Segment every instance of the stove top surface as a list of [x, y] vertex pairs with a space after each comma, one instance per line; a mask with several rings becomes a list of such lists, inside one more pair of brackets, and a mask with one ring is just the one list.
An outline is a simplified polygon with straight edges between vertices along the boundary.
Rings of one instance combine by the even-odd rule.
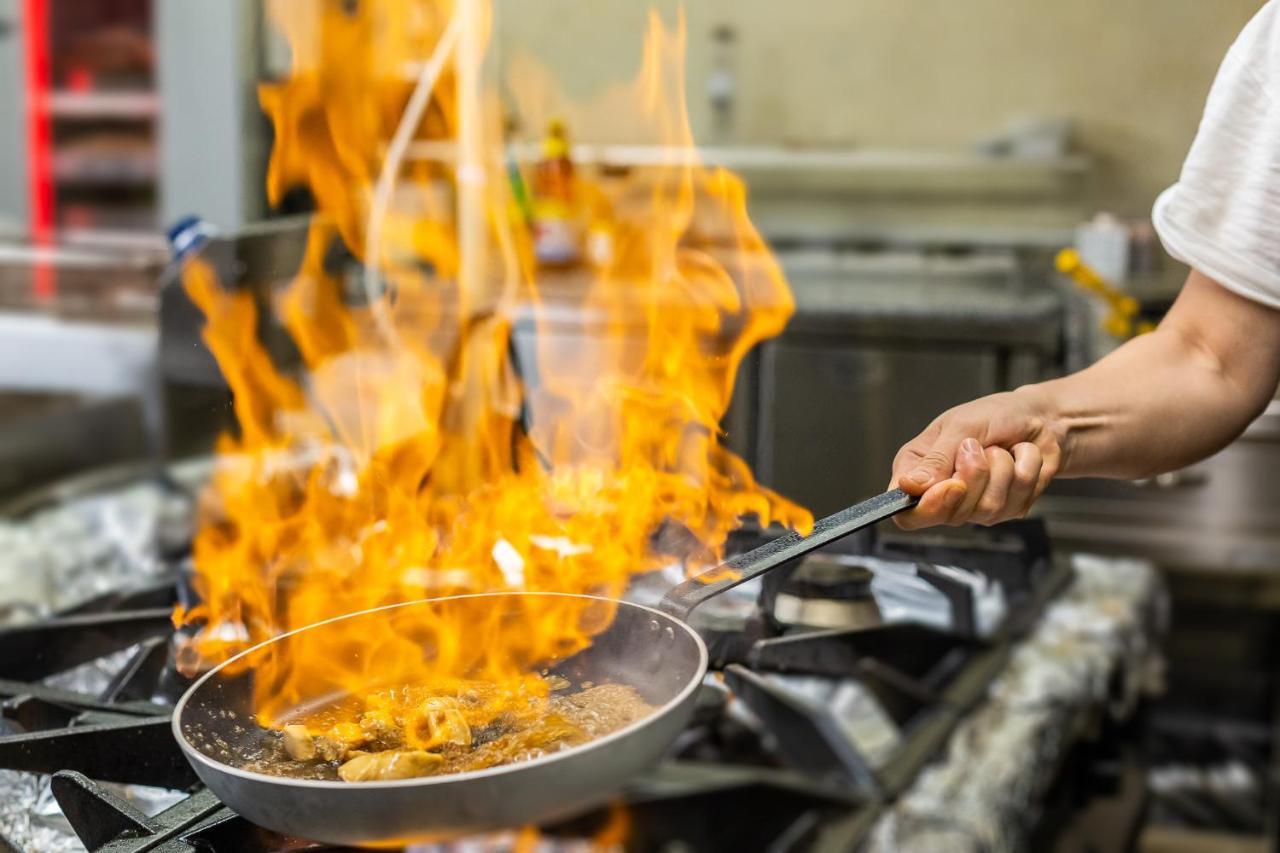
[[[1043, 606], [1071, 577], [1065, 563], [1052, 560], [1042, 526], [1027, 521], [1003, 529], [949, 539], [891, 534], [856, 544], [858, 554], [837, 547], [709, 604], [694, 623], [708, 642], [714, 666], [701, 689], [696, 716], [659, 767], [631, 781], [613, 806], [540, 831], [544, 849], [565, 849], [617, 835], [620, 849], [649, 850], [676, 842], [690, 850], [759, 848], [767, 838], [771, 849], [848, 849], [865, 837], [877, 815], [911, 783], [1006, 664], [1011, 641], [1033, 626]], [[235, 815], [198, 784], [168, 727], [171, 706], [187, 684], [171, 667], [173, 638], [170, 614], [179, 596], [183, 554], [170, 543], [146, 550], [148, 571], [39, 617], [0, 628], [0, 769], [0, 787], [12, 782], [0, 814], [0, 830], [16, 849], [76, 850], [72, 831], [86, 849], [128, 853], [145, 850], [266, 851], [324, 848], [261, 830]], [[642, 601], [671, 585], [659, 574], [636, 586], [632, 597]], [[749, 533], [737, 538], [743, 550], [761, 540]]]

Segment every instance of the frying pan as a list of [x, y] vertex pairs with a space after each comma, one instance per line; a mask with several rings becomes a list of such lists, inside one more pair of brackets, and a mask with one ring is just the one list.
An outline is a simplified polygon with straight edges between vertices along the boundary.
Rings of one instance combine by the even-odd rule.
[[[198, 679], [179, 701], [173, 715], [174, 736], [202, 781], [229, 807], [253, 823], [284, 834], [332, 844], [391, 846], [557, 820], [605, 801], [629, 779], [659, 760], [689, 721], [708, 663], [707, 647], [687, 622], [691, 612], [713, 596], [913, 506], [917, 499], [895, 489], [816, 522], [810, 536], [785, 535], [674, 587], [656, 608], [600, 598], [538, 592], [503, 592], [416, 601], [343, 616], [280, 635], [227, 661]], [[536, 604], [554, 606], [560, 602], [549, 597], [575, 600], [567, 603], [615, 609], [613, 621], [586, 649], [551, 668], [573, 681], [632, 685], [656, 710], [644, 719], [587, 744], [533, 759], [477, 771], [403, 780], [356, 783], [296, 779], [257, 773], [235, 767], [227, 760], [260, 747], [264, 731], [252, 721], [254, 669], [289, 646], [324, 642], [327, 632], [402, 622], [407, 626], [429, 614], [423, 608], [498, 608], [515, 613], [537, 599]]]

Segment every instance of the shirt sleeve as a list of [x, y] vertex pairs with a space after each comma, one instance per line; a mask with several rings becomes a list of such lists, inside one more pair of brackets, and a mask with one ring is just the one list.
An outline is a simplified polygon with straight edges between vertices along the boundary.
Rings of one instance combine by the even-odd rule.
[[1275, 0], [1270, 0], [1246, 27], [1227, 54], [1211, 90], [1197, 134], [1177, 182], [1158, 197], [1153, 212], [1153, 224], [1168, 253], [1244, 297], [1280, 309], [1280, 108], [1276, 105], [1280, 95], [1280, 31]]

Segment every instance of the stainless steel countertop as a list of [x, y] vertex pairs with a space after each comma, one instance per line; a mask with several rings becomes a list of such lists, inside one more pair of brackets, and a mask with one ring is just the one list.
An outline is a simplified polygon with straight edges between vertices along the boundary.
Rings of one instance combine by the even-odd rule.
[[1026, 346], [1053, 353], [1059, 348], [1062, 332], [1063, 306], [1059, 295], [1047, 289], [1021, 291], [1013, 286], [981, 286], [934, 281], [879, 279], [849, 281], [832, 278], [792, 277], [791, 284], [796, 303], [796, 314], [788, 328], [789, 333], [846, 334], [870, 338], [909, 339], [934, 342], [1000, 343], [1007, 346]]

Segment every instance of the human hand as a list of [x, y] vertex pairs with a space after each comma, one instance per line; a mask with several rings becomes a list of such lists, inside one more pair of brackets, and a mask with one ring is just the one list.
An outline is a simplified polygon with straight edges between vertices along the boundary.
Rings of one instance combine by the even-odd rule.
[[1060, 469], [1062, 458], [1062, 439], [1045, 413], [1047, 407], [1032, 388], [985, 397], [949, 410], [933, 421], [922, 433], [902, 447], [894, 460], [892, 485], [921, 498], [914, 510], [895, 517], [899, 526], [908, 530], [943, 524], [954, 526], [969, 523], [989, 525], [1024, 516]]

